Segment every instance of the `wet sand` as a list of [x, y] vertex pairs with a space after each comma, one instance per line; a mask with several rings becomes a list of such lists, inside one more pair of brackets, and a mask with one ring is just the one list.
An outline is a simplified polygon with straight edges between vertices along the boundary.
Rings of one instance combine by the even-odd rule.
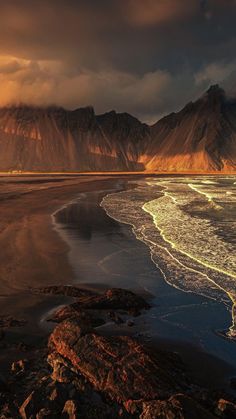
[[[74, 273], [67, 257], [69, 248], [54, 229], [51, 214], [63, 205], [84, 191], [101, 189], [110, 183], [110, 179], [106, 177], [73, 177], [69, 176], [55, 177], [46, 176], [34, 178], [22, 177], [1, 178], [0, 187], [0, 317], [10, 316], [18, 320], [25, 320], [26, 324], [22, 327], [15, 327], [8, 329], [0, 349], [0, 367], [5, 366], [17, 356], [15, 345], [19, 342], [36, 345], [40, 343], [48, 330], [41, 324], [41, 320], [47, 311], [56, 306], [67, 301], [65, 298], [39, 295], [31, 292], [31, 288], [43, 286], [50, 284], [67, 284], [74, 281]], [[5, 342], [12, 343], [12, 354], [9, 347], [5, 347]]]
[[[107, 287], [110, 280], [110, 286], [122, 286], [126, 280], [126, 287], [137, 290], [136, 278], [139, 267], [134, 265], [134, 270], [127, 283], [128, 279], [120, 276], [120, 269], [124, 267], [124, 258], [117, 265], [117, 275], [110, 275], [108, 258], [104, 264], [106, 271], [97, 272], [96, 258], [101, 259], [101, 253], [109, 249], [99, 248], [99, 240], [91, 249], [91, 243], [89, 239], [96, 231], [98, 235], [108, 234], [112, 243], [114, 238], [113, 234], [122, 235], [122, 227], [118, 226], [112, 220], [104, 219], [101, 212], [98, 218], [96, 211], [91, 218], [91, 211], [81, 213], [80, 233], [83, 238], [85, 246], [81, 245], [80, 254], [72, 254], [69, 244], [63, 237], [63, 231], [59, 234], [52, 222], [51, 215], [63, 206], [77, 198], [79, 194], [103, 190], [103, 195], [109, 191], [123, 187], [122, 178], [118, 180], [100, 176], [96, 177], [62, 177], [58, 177], [36, 178], [25, 177], [4, 179], [1, 185], [0, 200], [0, 239], [1, 243], [0, 264], [0, 298], [1, 304], [0, 315], [10, 315], [18, 319], [24, 319], [28, 322], [24, 327], [14, 328], [7, 332], [7, 339], [14, 344], [11, 351], [7, 348], [2, 347], [0, 351], [0, 367], [21, 355], [15, 348], [15, 343], [21, 341], [35, 345], [40, 344], [49, 330], [43, 321], [45, 314], [53, 308], [70, 300], [63, 297], [37, 295], [31, 292], [29, 288], [51, 285], [79, 283], [84, 286], [96, 287], [97, 289]], [[181, 341], [162, 338], [156, 341], [157, 345], [170, 350], [176, 351], [183, 355], [188, 366], [192, 371], [193, 377], [211, 386], [224, 385], [227, 376], [234, 374], [233, 368], [225, 362], [209, 355], [197, 347]], [[87, 259], [86, 263], [80, 265], [80, 271], [76, 271], [74, 267], [73, 258], [83, 260]], [[204, 371], [199, 374], [199, 368], [204, 364]], [[77, 234], [72, 224], [71, 234]], [[126, 252], [129, 260], [132, 252]], [[126, 333], [138, 333], [135, 329]], [[77, 222], [78, 213], [73, 221]], [[93, 270], [88, 269], [89, 263]], [[123, 250], [117, 247], [117, 252]], [[149, 254], [147, 250], [144, 259]], [[90, 254], [95, 257], [89, 259]], [[94, 277], [90, 277], [93, 271]], [[142, 328], [146, 327], [144, 322]], [[71, 215], [67, 221], [71, 220]]]

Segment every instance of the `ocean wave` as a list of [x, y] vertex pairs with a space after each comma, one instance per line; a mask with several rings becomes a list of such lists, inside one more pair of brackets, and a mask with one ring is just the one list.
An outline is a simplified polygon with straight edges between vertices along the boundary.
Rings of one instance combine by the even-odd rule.
[[219, 234], [219, 226], [227, 222], [227, 228], [236, 226], [234, 178], [219, 178], [210, 184], [206, 179], [202, 178], [156, 178], [139, 181], [135, 189], [109, 195], [104, 198], [101, 204], [109, 216], [119, 221], [132, 225], [135, 236], [149, 246], [152, 260], [161, 271], [166, 281], [173, 286], [187, 292], [193, 292], [222, 302], [232, 307], [232, 325], [227, 333], [232, 337], [236, 336], [235, 319], [236, 285], [236, 247], [233, 241], [227, 240], [226, 236]]

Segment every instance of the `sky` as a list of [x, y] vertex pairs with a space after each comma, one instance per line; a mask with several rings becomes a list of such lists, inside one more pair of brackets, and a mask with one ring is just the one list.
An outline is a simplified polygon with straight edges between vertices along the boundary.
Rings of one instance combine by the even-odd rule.
[[22, 103], [46, 106], [57, 105], [70, 109], [93, 105], [97, 114], [114, 109], [119, 112], [128, 112], [145, 122], [152, 123], [164, 115], [180, 109], [188, 102], [197, 98], [212, 84], [219, 83], [231, 97], [236, 94], [236, 0], [0, 0], [0, 106]]

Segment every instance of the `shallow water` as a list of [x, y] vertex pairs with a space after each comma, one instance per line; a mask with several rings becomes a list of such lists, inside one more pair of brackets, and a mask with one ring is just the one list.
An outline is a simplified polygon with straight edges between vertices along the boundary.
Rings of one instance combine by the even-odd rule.
[[[136, 320], [139, 332], [149, 339], [157, 337], [190, 342], [236, 366], [235, 342], [223, 336], [220, 332], [229, 330], [232, 325], [232, 298], [234, 286], [232, 277], [228, 273], [234, 272], [234, 258], [231, 250], [228, 259], [221, 255], [222, 249], [227, 252], [235, 245], [234, 232], [230, 230], [230, 223], [234, 223], [234, 213], [231, 207], [234, 202], [234, 185], [230, 191], [228, 178], [222, 178], [223, 185], [218, 187], [217, 196], [213, 203], [208, 201], [209, 190], [216, 178], [182, 178], [149, 178], [128, 183], [119, 182], [114, 186], [114, 190], [91, 192], [79, 195], [77, 199], [54, 214], [55, 228], [70, 247], [69, 258], [75, 272], [76, 282], [87, 286], [104, 287], [124, 287], [152, 295], [153, 308]], [[207, 247], [194, 245], [191, 249], [190, 243], [209, 236], [209, 231], [213, 245], [219, 256], [213, 268], [213, 258]], [[222, 268], [222, 263], [224, 272], [218, 282], [209, 280], [209, 270], [216, 272]], [[206, 266], [206, 259], [199, 260], [200, 248], [206, 249], [205, 255], [209, 255], [211, 267]], [[220, 204], [224, 203], [224, 217], [220, 219], [219, 210], [214, 208]], [[230, 197], [228, 201], [223, 200], [223, 191], [226, 187], [231, 194], [224, 194]], [[182, 244], [180, 249], [171, 245], [174, 241]], [[208, 232], [200, 236], [203, 226], [208, 228]], [[189, 182], [196, 188], [201, 189], [201, 193], [188, 186]], [[215, 239], [219, 239], [220, 247], [216, 248]], [[163, 205], [163, 199], [167, 200], [169, 205]], [[160, 232], [165, 229], [164, 239]], [[173, 214], [172, 201], [176, 207]], [[165, 216], [158, 218], [162, 211]]]
[[137, 238], [145, 242], [150, 247], [152, 259], [162, 272], [167, 282], [174, 286], [187, 292], [192, 292], [205, 296], [232, 306], [232, 323], [228, 332], [229, 336], [234, 337], [236, 333], [235, 329], [234, 306], [236, 298], [236, 196], [235, 177], [192, 177], [160, 179], [147, 179], [140, 182], [135, 190], [107, 196], [102, 203], [108, 214], [118, 220], [132, 224], [134, 232]]

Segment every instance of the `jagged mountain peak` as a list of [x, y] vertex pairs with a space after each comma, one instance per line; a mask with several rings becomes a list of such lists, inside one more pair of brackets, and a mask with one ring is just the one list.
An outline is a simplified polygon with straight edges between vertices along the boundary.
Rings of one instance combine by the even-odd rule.
[[219, 86], [219, 84], [213, 84], [215, 85], [211, 85], [208, 89], [206, 93], [209, 97], [210, 96], [225, 97], [225, 93], [224, 89]]
[[136, 125], [147, 125], [147, 124], [140, 122], [137, 118], [130, 114], [126, 112], [117, 112], [114, 110], [107, 112], [99, 115], [97, 116], [98, 120], [106, 120], [115, 121], [118, 123], [124, 123]]
[[231, 101], [230, 107], [224, 91], [217, 85], [212, 85], [197, 101], [188, 103], [182, 110], [177, 113], [173, 113], [165, 117], [151, 127], [152, 137], [152, 150], [153, 158], [145, 166], [152, 171], [156, 166], [165, 171], [166, 167], [174, 171], [190, 170], [199, 171], [214, 171], [223, 170], [228, 171], [236, 169], [236, 105]]
[[212, 109], [210, 110], [216, 111], [216, 110], [220, 111], [222, 105], [227, 101], [225, 91], [217, 84], [210, 86], [206, 93], [203, 96], [203, 97], [198, 100], [197, 103], [204, 103], [204, 105]]
[[129, 114], [112, 111], [96, 116], [92, 106], [69, 110], [56, 106], [42, 107], [23, 105], [0, 108], [0, 170], [71, 171], [141, 170], [162, 171], [231, 171], [236, 170], [236, 100], [227, 100], [224, 90], [217, 85], [212, 85], [198, 100], [189, 103], [180, 111], [166, 116], [150, 127]]

